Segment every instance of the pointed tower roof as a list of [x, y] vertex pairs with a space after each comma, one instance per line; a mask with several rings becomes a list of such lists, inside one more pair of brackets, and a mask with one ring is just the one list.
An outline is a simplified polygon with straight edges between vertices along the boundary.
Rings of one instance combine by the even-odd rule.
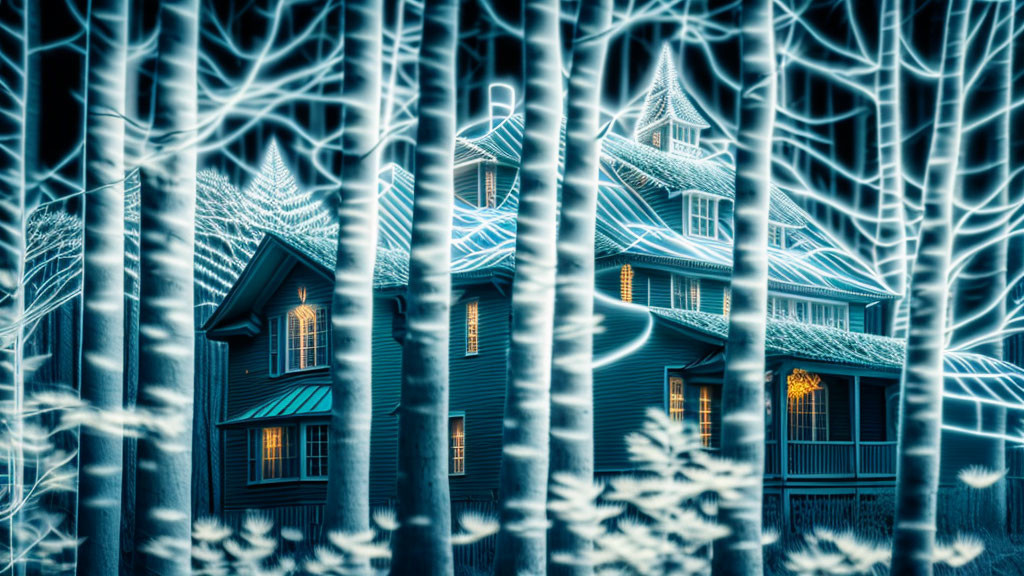
[[639, 134], [648, 127], [657, 123], [666, 118], [670, 118], [683, 123], [703, 128], [710, 127], [690, 101], [681, 88], [669, 45], [666, 43], [663, 47], [657, 64], [655, 74], [647, 93], [643, 109], [635, 129], [635, 134]]

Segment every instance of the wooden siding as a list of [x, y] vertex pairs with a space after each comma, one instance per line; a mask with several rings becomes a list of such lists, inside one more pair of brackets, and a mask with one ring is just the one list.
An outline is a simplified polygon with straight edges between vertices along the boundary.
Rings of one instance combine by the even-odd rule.
[[479, 181], [478, 172], [478, 164], [474, 163], [461, 166], [455, 168], [454, 173], [454, 187], [455, 195], [462, 200], [471, 205], [476, 206], [478, 202], [478, 185]]
[[724, 293], [728, 288], [728, 283], [720, 280], [705, 278], [700, 279], [700, 310], [704, 312], [715, 314], [722, 315], [724, 311], [723, 307], [724, 303]]
[[[594, 379], [595, 458], [597, 471], [610, 471], [630, 469], [634, 466], [629, 462], [625, 441], [626, 435], [641, 429], [648, 407], [666, 410], [665, 388], [667, 368], [681, 368], [706, 355], [714, 346], [708, 344], [680, 338], [677, 333], [660, 324], [655, 324], [651, 336], [643, 346], [618, 361], [595, 370]], [[637, 330], [637, 316], [613, 310], [600, 310], [604, 318], [600, 332], [595, 339], [596, 357], [629, 344], [642, 330], [642, 325]]]
[[862, 303], [850, 303], [848, 307], [849, 311], [849, 330], [853, 332], [857, 332], [861, 333], [865, 332], [865, 305]]
[[397, 315], [398, 305], [395, 297], [378, 296], [374, 303], [374, 329], [372, 369], [373, 379], [370, 479], [370, 505], [381, 505], [394, 496], [396, 489], [398, 417], [395, 410], [400, 400], [402, 353], [402, 346], [392, 333], [404, 330], [404, 320]]

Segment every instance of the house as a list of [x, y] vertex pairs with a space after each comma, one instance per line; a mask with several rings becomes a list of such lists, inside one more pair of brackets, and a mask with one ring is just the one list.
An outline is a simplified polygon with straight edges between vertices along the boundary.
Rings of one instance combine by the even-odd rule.
[[[679, 86], [667, 51], [662, 56], [634, 138], [608, 134], [603, 143], [596, 243], [596, 314], [602, 319], [595, 340], [595, 459], [599, 475], [631, 471], [624, 436], [640, 427], [648, 406], [659, 406], [675, 419], [694, 422], [705, 448], [715, 450], [720, 442], [722, 370], [730, 297], [733, 168], [703, 154], [699, 141], [707, 124]], [[834, 520], [890, 523], [896, 467], [898, 385], [904, 342], [876, 334], [880, 310], [895, 298], [879, 278], [778, 189], [771, 190], [766, 385], [765, 516], [770, 523], [796, 531]], [[280, 522], [316, 533], [326, 497], [327, 417], [330, 405], [328, 332], [334, 263], [334, 239], [267, 235], [226, 297], [204, 326], [207, 338], [230, 344], [226, 409], [220, 425], [223, 443], [223, 508], [228, 514], [263, 509]], [[501, 114], [493, 114], [484, 126], [464, 132], [456, 148], [450, 365], [449, 464], [451, 494], [456, 510], [491, 508], [497, 496], [509, 332], [522, 116], [512, 113], [509, 93], [499, 88]], [[413, 180], [400, 166], [388, 166], [380, 177], [379, 249], [375, 274], [371, 500], [384, 507], [395, 499], [397, 423]], [[946, 424], [942, 483], [952, 488], [962, 467], [989, 464], [1003, 446], [990, 436], [999, 433], [981, 414], [991, 406], [1022, 406], [1024, 372], [1004, 362], [974, 355], [949, 353], [946, 358]]]

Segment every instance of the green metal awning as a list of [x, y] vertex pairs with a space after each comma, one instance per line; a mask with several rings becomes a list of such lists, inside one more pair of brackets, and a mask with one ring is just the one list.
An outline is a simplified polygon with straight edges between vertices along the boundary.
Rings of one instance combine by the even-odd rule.
[[221, 423], [223, 425], [230, 425], [275, 418], [300, 417], [329, 414], [331, 406], [330, 385], [304, 385], [292, 388], [279, 395]]

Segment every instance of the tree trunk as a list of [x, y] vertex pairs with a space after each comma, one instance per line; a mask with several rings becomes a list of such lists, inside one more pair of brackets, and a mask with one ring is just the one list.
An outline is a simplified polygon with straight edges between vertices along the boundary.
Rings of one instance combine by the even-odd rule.
[[[39, 42], [39, 16], [35, 3], [14, 1], [0, 4], [0, 22], [3, 45], [8, 48], [4, 54], [4, 64], [0, 66], [0, 80], [5, 88], [0, 93], [0, 131], [6, 139], [0, 150], [0, 242], [0, 396], [9, 411], [1, 416], [10, 421], [5, 433], [13, 447], [5, 453], [10, 485], [3, 501], [5, 513], [21, 508], [19, 512], [8, 516], [5, 543], [13, 560], [25, 553], [15, 535], [15, 525], [24, 521], [25, 474], [23, 454], [18, 447], [22, 436], [25, 377], [23, 363], [25, 339], [26, 286], [24, 282], [28, 218], [39, 202], [38, 191], [34, 183], [39, 137], [39, 106], [35, 105], [39, 86], [38, 58], [31, 51]], [[24, 574], [25, 566], [24, 558], [15, 561], [12, 573]]]
[[906, 288], [906, 248], [903, 202], [902, 145], [902, 130], [899, 45], [901, 37], [901, 19], [900, 0], [883, 0], [880, 24], [881, 28], [879, 69], [876, 75], [877, 119], [879, 178], [879, 219], [875, 259], [880, 273], [888, 288], [901, 296], [886, 305], [886, 333], [899, 337], [906, 336], [906, 317], [898, 314], [901, 309], [905, 310], [900, 303]]
[[[556, 483], [558, 475], [571, 475], [586, 483], [593, 482], [593, 407], [594, 249], [600, 154], [600, 105], [608, 41], [605, 35], [598, 36], [610, 26], [613, 6], [612, 0], [595, 0], [581, 5], [577, 19], [569, 83], [565, 162], [557, 250], [557, 276], [554, 321], [555, 330], [552, 365], [549, 487]], [[571, 531], [568, 522], [553, 515], [548, 533], [548, 575], [585, 575], [593, 573], [589, 556], [593, 544], [588, 539]], [[557, 562], [554, 554], [568, 554], [572, 563]]]
[[[1011, 39], [1013, 7], [1008, 1], [977, 6], [979, 32], [973, 41], [979, 45], [969, 50], [965, 67], [976, 79], [963, 96], [967, 128], [963, 132], [954, 216], [958, 224], [953, 243], [953, 256], [965, 263], [955, 274], [951, 346], [998, 359], [1003, 359], [1003, 325], [1006, 313], [1007, 231], [1006, 221], [1009, 142], [1009, 125], [1011, 66]], [[1006, 525], [1006, 483], [1004, 478], [986, 490], [984, 503], [975, 524], [994, 534], [1003, 533]], [[977, 464], [996, 470], [1005, 470], [1005, 441], [995, 438], [978, 438], [979, 449], [970, 454]], [[977, 405], [977, 423], [979, 428], [1005, 433], [1006, 411], [1005, 407]]]
[[546, 506], [547, 488], [552, 336], [555, 288], [557, 184], [562, 98], [558, 0], [528, 0], [524, 5], [525, 119], [520, 172], [520, 200], [518, 213], [515, 255], [516, 268], [511, 301], [512, 314], [499, 493], [500, 530], [497, 539], [495, 573], [500, 576], [543, 573], [546, 565]]
[[924, 211], [910, 285], [910, 322], [902, 380], [898, 451], [896, 509], [891, 574], [931, 575], [933, 571], [933, 554], [936, 531], [936, 501], [938, 485], [942, 404], [944, 336], [947, 302], [947, 278], [950, 260], [952, 202], [957, 173], [962, 121], [962, 93], [964, 73], [964, 52], [970, 0], [953, 0], [948, 10], [935, 120], [924, 186]]
[[768, 270], [767, 254], [773, 132], [776, 96], [776, 79], [772, 0], [752, 0], [744, 3], [740, 18], [741, 93], [736, 152], [733, 263], [729, 325], [723, 380], [722, 405], [722, 456], [750, 466], [757, 483], [742, 490], [739, 499], [720, 501], [719, 520], [731, 530], [730, 535], [714, 543], [713, 571], [716, 576], [759, 575], [763, 572], [761, 533], [762, 478], [764, 462], [765, 342]]
[[148, 159], [142, 169], [140, 220], [139, 384], [138, 407], [144, 411], [163, 414], [180, 429], [170, 438], [150, 432], [138, 441], [136, 540], [141, 549], [138, 570], [143, 574], [190, 575], [191, 509], [191, 440], [194, 362], [193, 267], [196, 182], [197, 74], [199, 30], [199, 0], [167, 0], [161, 5], [157, 71], [154, 88], [153, 138]]
[[[371, 417], [371, 387], [373, 280], [377, 232], [377, 204], [379, 157], [378, 147], [381, 68], [382, 5], [380, 0], [350, 0], [344, 4], [343, 123], [341, 173], [337, 213], [339, 226], [335, 283], [332, 304], [332, 409], [329, 433], [329, 474], [325, 524], [327, 530], [348, 534], [364, 533], [369, 529], [369, 472]], [[367, 572], [370, 566], [364, 558], [352, 572]]]
[[426, 0], [419, 63], [419, 101], [412, 231], [407, 298], [408, 306], [402, 361], [402, 382], [399, 424], [397, 515], [399, 527], [393, 538], [392, 574], [447, 575], [454, 571], [451, 543], [451, 509], [448, 478], [449, 359], [451, 280], [450, 264], [452, 226], [455, 125], [455, 56], [458, 21], [458, 0]]
[[[82, 292], [82, 362], [80, 388], [81, 399], [100, 412], [116, 413], [122, 408], [123, 387], [125, 238], [124, 234], [125, 182], [125, 89], [127, 65], [128, 3], [124, 0], [93, 0], [89, 12], [89, 44], [87, 72], [85, 155], [84, 262]], [[104, 432], [84, 427], [80, 431], [79, 461], [78, 537], [84, 540], [79, 549], [78, 571], [83, 574], [117, 574], [119, 561], [120, 509], [122, 474], [123, 433]]]

